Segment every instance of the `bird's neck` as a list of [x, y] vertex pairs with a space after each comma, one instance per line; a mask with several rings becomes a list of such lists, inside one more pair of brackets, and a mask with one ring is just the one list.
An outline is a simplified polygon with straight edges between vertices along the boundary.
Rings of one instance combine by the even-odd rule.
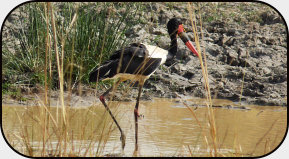
[[171, 40], [171, 44], [169, 50], [168, 49], [168, 54], [167, 61], [168, 61], [172, 60], [175, 56], [177, 52], [178, 48], [177, 43], [177, 36], [178, 35], [174, 34], [170, 36]]

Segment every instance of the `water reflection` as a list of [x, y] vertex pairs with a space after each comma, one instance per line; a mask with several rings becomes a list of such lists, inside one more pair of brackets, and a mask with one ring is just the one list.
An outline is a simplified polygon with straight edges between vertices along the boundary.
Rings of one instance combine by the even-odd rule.
[[[139, 145], [140, 155], [145, 156], [206, 156], [210, 155], [213, 149], [211, 137], [208, 124], [208, 110], [203, 100], [197, 99], [187, 100], [188, 105], [205, 105], [200, 107], [192, 107], [196, 117], [196, 119], [184, 104], [180, 101], [165, 99], [155, 99], [152, 101], [141, 101], [139, 112], [145, 116], [139, 122]], [[242, 109], [214, 108], [215, 119], [217, 132], [217, 150], [220, 156], [259, 156], [269, 152], [279, 145], [282, 140], [286, 130], [287, 122], [287, 108], [283, 107], [245, 106], [249, 109]], [[121, 152], [121, 143], [119, 139], [120, 135], [114, 124], [110, 120], [101, 104], [98, 103], [93, 106], [80, 108], [69, 108], [70, 120], [69, 132], [73, 132], [73, 140], [74, 148], [81, 147], [80, 151], [85, 151], [84, 147], [91, 144], [95, 152], [89, 154], [93, 156], [97, 150], [101, 151], [100, 155], [113, 154], [117, 154]], [[26, 117], [25, 121], [29, 123], [34, 142], [42, 142], [41, 131], [34, 122], [42, 117], [38, 107], [3, 106], [3, 129], [6, 137], [12, 142], [19, 142], [17, 136], [12, 134], [17, 134], [22, 130], [20, 123], [17, 118], [21, 113], [27, 112], [27, 109], [31, 109], [30, 114], [33, 118]], [[111, 109], [116, 114], [120, 124], [127, 136], [126, 145], [124, 152], [124, 156], [132, 156], [134, 148], [134, 119], [133, 114], [134, 102], [110, 102]], [[106, 144], [103, 144], [102, 147], [98, 147], [98, 143], [101, 131], [105, 127], [110, 130], [111, 134], [104, 135]], [[216, 105], [237, 105], [228, 101], [219, 101], [214, 101]], [[52, 114], [57, 115], [57, 110], [55, 107], [51, 109]], [[21, 146], [19, 143], [14, 146]]]

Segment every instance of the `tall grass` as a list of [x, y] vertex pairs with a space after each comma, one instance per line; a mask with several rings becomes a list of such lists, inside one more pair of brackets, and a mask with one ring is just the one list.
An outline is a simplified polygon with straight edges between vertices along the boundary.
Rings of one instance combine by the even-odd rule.
[[[59, 88], [59, 78], [57, 65], [57, 55], [63, 72], [64, 88], [68, 89], [69, 86], [74, 88], [81, 82], [87, 83], [89, 71], [106, 59], [116, 50], [127, 44], [125, 32], [140, 21], [133, 16], [141, 10], [141, 4], [137, 3], [55, 3], [55, 13], [53, 14], [55, 23], [55, 39], [52, 24], [47, 24], [45, 14], [45, 7], [42, 3], [32, 2], [22, 6], [15, 11], [21, 13], [16, 25], [20, 25], [19, 29], [12, 30], [9, 39], [14, 45], [12, 46], [3, 41], [2, 48], [3, 52], [2, 57], [3, 76], [7, 79], [3, 82], [22, 84], [27, 84], [34, 86], [39, 83], [44, 85], [45, 81], [45, 67], [49, 72], [50, 88]], [[50, 47], [51, 54], [47, 54], [45, 58], [45, 54], [47, 47], [47, 38], [50, 38], [49, 45], [54, 47]], [[45, 59], [48, 58], [49, 66], [46, 67]], [[124, 8], [120, 12], [118, 8]], [[74, 20], [73, 25], [71, 22]]]
[[[14, 117], [8, 117], [9, 119], [16, 120], [12, 122], [12, 132], [8, 127], [4, 127], [5, 136], [13, 148], [24, 155], [37, 157], [38, 156], [48, 157], [67, 156], [103, 156], [103, 149], [111, 134], [113, 129], [112, 128], [113, 122], [106, 119], [106, 115], [96, 107], [94, 106], [83, 109], [67, 108], [67, 129], [64, 129], [63, 116], [59, 113], [62, 109], [59, 107], [46, 107], [39, 98], [39, 106], [30, 106], [18, 108], [10, 107], [9, 115]], [[14, 131], [13, 124], [16, 123], [18, 131]], [[45, 117], [47, 117], [45, 113], [49, 116], [49, 120]], [[42, 132], [44, 128], [46, 132]]]
[[[194, 33], [195, 40], [198, 52], [199, 52], [199, 59], [202, 70], [202, 73], [204, 81], [203, 85], [206, 92], [207, 106], [208, 116], [208, 121], [207, 125], [209, 132], [203, 132], [205, 125], [201, 125], [196, 114], [186, 103], [182, 98], [183, 103], [189, 110], [196, 121], [199, 127], [202, 131], [202, 135], [209, 151], [209, 156], [216, 157], [220, 156], [224, 157], [228, 155], [231, 156], [242, 156], [247, 155], [252, 156], [255, 152], [259, 144], [265, 140], [265, 136], [270, 132], [275, 125], [277, 120], [274, 121], [269, 129], [265, 133], [258, 141], [256, 145], [250, 154], [242, 154], [242, 146], [238, 143], [237, 138], [238, 133], [234, 136], [233, 146], [232, 150], [233, 150], [232, 154], [224, 154], [218, 151], [222, 148], [222, 142], [220, 142], [220, 138], [218, 138], [217, 130], [217, 126], [215, 121], [215, 117], [211, 95], [210, 91], [210, 87], [208, 77], [207, 65], [205, 49], [201, 49], [201, 44], [199, 34], [203, 40], [204, 38], [202, 28], [203, 28], [202, 24], [202, 18], [203, 14], [199, 3], [194, 3], [194, 6], [190, 6], [193, 4], [188, 2], [188, 9], [190, 17], [192, 29]], [[239, 102], [241, 104], [242, 95], [244, 82], [245, 72], [243, 74], [241, 88], [241, 94]], [[265, 142], [264, 150], [264, 154], [268, 153], [267, 147], [268, 139]], [[194, 155], [189, 146], [188, 149], [192, 156]], [[223, 141], [223, 143], [225, 139], [229, 130], [227, 130]], [[198, 15], [196, 15], [196, 10], [199, 10]], [[248, 52], [246, 52], [247, 58], [249, 57]], [[198, 27], [201, 30], [197, 30]], [[245, 69], [247, 64], [245, 63]], [[199, 27], [196, 25], [199, 24]]]
[[[3, 82], [22, 84], [27, 84], [34, 86], [39, 83], [44, 86], [45, 93], [43, 102], [39, 99], [38, 114], [30, 114], [29, 108], [25, 114], [19, 114], [15, 111], [19, 121], [23, 123], [20, 136], [18, 137], [26, 148], [22, 153], [31, 156], [96, 156], [100, 155], [105, 145], [112, 130], [112, 123], [108, 124], [104, 117], [101, 123], [94, 125], [92, 134], [88, 135], [89, 145], [85, 148], [85, 153], [81, 153], [81, 147], [78, 151], [74, 151], [74, 134], [71, 132], [74, 122], [70, 123], [74, 115], [64, 99], [64, 90], [68, 89], [71, 95], [71, 90], [83, 82], [87, 84], [89, 71], [106, 59], [115, 51], [127, 43], [125, 36], [126, 31], [140, 21], [133, 16], [141, 9], [141, 4], [137, 3], [42, 3], [31, 2], [20, 7], [19, 12], [20, 16], [17, 22], [22, 25], [20, 30], [12, 30], [11, 40], [13, 44], [13, 48], [7, 43], [3, 42], [2, 47], [3, 52], [2, 57], [3, 75], [7, 80]], [[30, 117], [37, 121], [33, 126], [42, 129], [41, 138], [42, 146], [38, 146], [42, 153], [34, 152], [34, 138], [23, 119]], [[59, 94], [60, 104], [54, 112], [50, 106], [50, 89], [59, 88]], [[88, 126], [92, 119], [86, 119], [82, 121], [84, 134], [87, 124]], [[54, 146], [52, 136], [56, 137], [57, 144]], [[93, 150], [98, 143], [97, 151]], [[100, 137], [97, 137], [98, 133], [101, 130]], [[89, 109], [87, 113], [94, 112]], [[83, 135], [80, 140], [85, 140]], [[119, 8], [124, 8], [120, 12]]]
[[[217, 147], [217, 134], [214, 111], [213, 110], [212, 105], [213, 107], [212, 100], [210, 90], [210, 86], [209, 84], [207, 66], [205, 50], [201, 50], [201, 46], [198, 33], [200, 32], [201, 34], [202, 39], [204, 39], [202, 28], [202, 20], [200, 12], [199, 15], [199, 19], [200, 31], [197, 30], [197, 26], [198, 22], [197, 22], [195, 13], [194, 6], [191, 6], [191, 3], [188, 3], [188, 9], [190, 17], [192, 28], [193, 31], [198, 52], [199, 52], [199, 59], [202, 70], [203, 80], [204, 78], [204, 83], [203, 85], [207, 93], [206, 97], [208, 102], [207, 104], [208, 114], [208, 126], [210, 131], [211, 141], [213, 142], [209, 142], [212, 144], [208, 144], [208, 140], [207, 136], [203, 134], [204, 140], [206, 142], [212, 156], [218, 156]], [[193, 111], [188, 107], [189, 109], [192, 113], [195, 119], [197, 119], [197, 118]], [[199, 123], [200, 128], [203, 130], [201, 125]], [[204, 63], [203, 61], [204, 58]], [[197, 121], [199, 124], [198, 120]], [[213, 148], [210, 147], [212, 146]]]

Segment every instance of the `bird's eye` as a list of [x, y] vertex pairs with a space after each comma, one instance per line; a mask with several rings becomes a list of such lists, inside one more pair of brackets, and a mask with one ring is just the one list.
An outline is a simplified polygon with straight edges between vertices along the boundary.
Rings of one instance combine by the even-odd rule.
[[187, 29], [183, 28], [184, 32], [186, 32], [186, 30]]

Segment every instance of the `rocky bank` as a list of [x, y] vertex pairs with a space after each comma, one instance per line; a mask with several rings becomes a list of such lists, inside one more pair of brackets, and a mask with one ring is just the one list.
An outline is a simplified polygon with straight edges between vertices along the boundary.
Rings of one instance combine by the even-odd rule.
[[[247, 3], [244, 7], [247, 13], [251, 11], [255, 13], [256, 18], [260, 18], [258, 21], [248, 16], [237, 15], [230, 18], [243, 18], [239, 21], [235, 20], [217, 20], [207, 21], [203, 23], [203, 32], [204, 38], [200, 39], [203, 52], [205, 51], [212, 97], [217, 98], [229, 99], [237, 102], [242, 96], [242, 101], [249, 104], [266, 105], [276, 105], [287, 106], [287, 30], [284, 22], [281, 16], [272, 8], [260, 3]], [[168, 67], [164, 65], [158, 69], [146, 83], [144, 91], [152, 93], [154, 97], [176, 97], [175, 92], [187, 96], [191, 96], [205, 98], [206, 94], [203, 84], [202, 74], [199, 59], [193, 56], [179, 39], [179, 49], [177, 57], [174, 64]], [[145, 15], [144, 19], [153, 19], [148, 24], [148, 30], [141, 25], [136, 25], [128, 35], [134, 41], [144, 41], [148, 43], [154, 43], [159, 46], [166, 49], [168, 48], [170, 39], [167, 35], [166, 26], [166, 22], [172, 17], [177, 17], [182, 19], [187, 28], [187, 32], [191, 34], [191, 39], [195, 39], [190, 28], [191, 23], [186, 5], [175, 5], [173, 11], [167, 9], [165, 5], [161, 3], [156, 3], [148, 13], [155, 13]], [[219, 11], [225, 14], [235, 13], [229, 7], [235, 8], [240, 7], [241, 3], [224, 3], [219, 5], [227, 5]], [[202, 11], [206, 12], [212, 6], [208, 5], [203, 5]], [[262, 6], [267, 9], [261, 11]]]

